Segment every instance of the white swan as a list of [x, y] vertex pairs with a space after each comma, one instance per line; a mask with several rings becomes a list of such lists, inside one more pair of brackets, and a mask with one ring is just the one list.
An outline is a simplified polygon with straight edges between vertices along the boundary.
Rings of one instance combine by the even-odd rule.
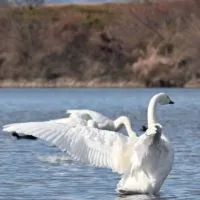
[[147, 115], [147, 120], [148, 128], [144, 134], [140, 136], [135, 144], [133, 149], [133, 153], [131, 159], [132, 165], [131, 169], [129, 173], [125, 174], [118, 184], [118, 191], [125, 194], [130, 193], [145, 193], [154, 194], [158, 193], [164, 181], [171, 170], [173, 162], [174, 156], [172, 145], [165, 135], [164, 135], [162, 126], [158, 123], [156, 115], [156, 110], [157, 104], [165, 105], [168, 104], [174, 104], [170, 97], [164, 93], [159, 93], [152, 97], [149, 103]]
[[113, 120], [106, 116], [98, 112], [92, 110], [86, 109], [70, 109], [72, 110], [67, 110], [67, 114], [69, 114], [69, 117], [78, 117], [89, 122], [88, 123], [87, 125], [93, 127], [104, 130], [117, 131], [119, 131], [124, 125], [129, 136], [137, 137], [137, 136], [136, 132], [132, 130], [131, 123], [128, 117], [124, 116], [121, 116], [114, 120]]
[[[68, 114], [73, 117], [74, 116], [78, 116], [83, 119], [87, 119], [88, 117], [95, 122], [96, 126], [100, 129], [107, 130], [116, 131], [120, 129], [122, 124], [123, 124], [124, 119], [123, 118], [121, 119], [117, 118], [116, 120], [113, 120], [102, 114], [98, 112], [92, 110], [86, 109], [70, 109], [72, 110], [67, 110], [67, 114]], [[125, 122], [127, 119], [126, 117]]]
[[[116, 120], [112, 120], [109, 118], [100, 113], [90, 110], [82, 109], [78, 109], [80, 110], [67, 110], [68, 117], [57, 119], [52, 120], [48, 120], [49, 122], [60, 123], [64, 124], [67, 126], [75, 126], [79, 125], [93, 127], [104, 130], [108, 130], [117, 131], [121, 129], [124, 126], [129, 136], [136, 137], [138, 137], [137, 136], [136, 132], [132, 130], [131, 123], [128, 117], [124, 116], [119, 116]], [[36, 139], [36, 138], [32, 136], [28, 136], [23, 133], [13, 132], [12, 135], [18, 139], [24, 138], [27, 139]], [[24, 122], [27, 123], [33, 123], [31, 122]], [[20, 123], [23, 124], [25, 123]]]
[[41, 122], [18, 124], [8, 124], [3, 127], [3, 131], [11, 132], [15, 131], [18, 132], [22, 132], [28, 135], [32, 135], [39, 138], [52, 143], [59, 147], [61, 150], [65, 151], [73, 158], [78, 161], [95, 166], [111, 168], [114, 171], [123, 175], [117, 187], [117, 190], [122, 193], [148, 193], [153, 194], [157, 193], [171, 169], [173, 161], [173, 152], [172, 147], [168, 139], [164, 136], [161, 125], [157, 124], [155, 112], [157, 103], [163, 104], [168, 104], [173, 103], [165, 93], [161, 93], [156, 95], [151, 99], [148, 110], [148, 129], [144, 134], [137, 138], [123, 135], [117, 132], [102, 130], [86, 126], [66, 126], [65, 124], [57, 123], [51, 121], [47, 122]]

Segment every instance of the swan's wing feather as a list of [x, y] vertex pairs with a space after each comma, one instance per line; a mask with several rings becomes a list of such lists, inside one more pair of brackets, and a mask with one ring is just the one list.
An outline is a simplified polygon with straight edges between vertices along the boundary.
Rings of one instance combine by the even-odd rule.
[[66, 124], [70, 122], [70, 118], [61, 118], [59, 119], [55, 119], [49, 120], [49, 122], [53, 122], [58, 123]]
[[[61, 149], [64, 151], [65, 151], [65, 146], [63, 141], [62, 140], [62, 136], [63, 138], [64, 134], [61, 129], [56, 128], [59, 126], [64, 126], [63, 124], [55, 123], [53, 123], [54, 125], [55, 126], [50, 126], [52, 123], [53, 122], [33, 122], [20, 123], [16, 123], [5, 125], [3, 127], [3, 131], [8, 132], [13, 132], [22, 133], [26, 135], [31, 135], [44, 140], [48, 142], [51, 142], [56, 145]], [[66, 129], [68, 128], [66, 127], [65, 127]]]
[[82, 118], [78, 116], [75, 116], [73, 117], [70, 116], [66, 118], [63, 118], [51, 120], [47, 121], [50, 122], [64, 124], [70, 126], [68, 125], [72, 126], [83, 125], [81, 126], [87, 125], [87, 121]]
[[[61, 150], [66, 151], [76, 160], [80, 161], [84, 163], [100, 167], [105, 167], [110, 168], [119, 173], [118, 162], [119, 158], [122, 154], [123, 144], [125, 144], [127, 140], [127, 137], [119, 133], [92, 128], [84, 126], [79, 126], [73, 127], [58, 123], [50, 122], [32, 122], [30, 123], [22, 123], [5, 125], [3, 128], [3, 131], [12, 132], [21, 132], [28, 135], [32, 135], [39, 138], [52, 143], [60, 148]], [[120, 173], [124, 170], [120, 169]]]
[[140, 136], [137, 142], [136, 142], [134, 146], [132, 155], [131, 160], [132, 165], [131, 170], [132, 172], [136, 170], [142, 165], [143, 161], [148, 154], [148, 149], [146, 145], [145, 147], [145, 139], [146, 139], [144, 135]]
[[87, 114], [92, 116], [101, 114], [92, 110], [86, 109], [70, 109], [65, 111], [67, 112], [65, 113], [70, 114]]
[[106, 116], [105, 116], [102, 114], [98, 112], [92, 110], [86, 109], [72, 109], [65, 111], [68, 113], [66, 114], [74, 115], [72, 114], [78, 115], [83, 117], [86, 116], [90, 116], [90, 118], [94, 120], [96, 122], [101, 123], [105, 123], [105, 121], [109, 121], [110, 119]]
[[94, 119], [96, 120], [101, 114], [91, 110], [83, 109], [69, 109], [71, 110], [67, 110], [66, 113], [70, 115], [68, 116], [77, 116], [82, 118], [86, 118], [86, 120], [89, 116], [90, 119]]
[[146, 130], [145, 134], [141, 135], [138, 140], [135, 144], [133, 150], [132, 158], [131, 159], [132, 167], [132, 171], [136, 170], [141, 166], [142, 166], [145, 159], [149, 154], [149, 148], [153, 143], [153, 141], [156, 142], [157, 136], [158, 135], [160, 136], [162, 132], [162, 126], [158, 124], [153, 124]]
[[81, 118], [86, 120], [90, 119], [94, 121], [99, 129], [110, 130], [115, 130], [113, 121], [108, 117], [102, 114], [95, 111], [86, 109], [75, 110], [71, 109], [73, 110], [67, 110], [67, 113], [70, 114], [70, 118], [72, 116], [77, 116]]

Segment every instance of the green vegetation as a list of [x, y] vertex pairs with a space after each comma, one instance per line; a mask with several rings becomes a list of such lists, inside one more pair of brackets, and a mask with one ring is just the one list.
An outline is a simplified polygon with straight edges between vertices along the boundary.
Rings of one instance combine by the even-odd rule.
[[155, 3], [134, 4], [84, 5], [25, 7], [14, 7], [0, 8], [0, 74], [1, 86], [67, 86], [71, 87], [89, 86], [93, 87], [104, 86], [117, 86], [124, 87], [128, 86], [157, 87], [198, 87], [200, 82], [200, 43], [200, 2], [196, 0], [185, 0], [179, 1], [174, 0]]

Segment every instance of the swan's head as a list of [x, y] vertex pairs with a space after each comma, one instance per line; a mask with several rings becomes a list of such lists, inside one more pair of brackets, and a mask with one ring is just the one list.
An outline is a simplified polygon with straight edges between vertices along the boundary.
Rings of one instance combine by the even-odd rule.
[[154, 96], [157, 100], [158, 103], [162, 105], [170, 104], [174, 104], [174, 103], [168, 95], [164, 93], [160, 93]]

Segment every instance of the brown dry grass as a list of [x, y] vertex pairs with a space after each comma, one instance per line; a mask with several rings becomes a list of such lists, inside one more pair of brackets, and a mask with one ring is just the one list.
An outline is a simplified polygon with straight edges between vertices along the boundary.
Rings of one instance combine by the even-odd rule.
[[73, 87], [86, 86], [90, 87], [95, 86], [118, 86], [122, 87], [131, 86], [144, 86], [151, 87], [155, 86], [170, 87], [199, 86], [200, 74], [199, 61], [200, 43], [200, 4], [198, 0], [177, 0], [153, 3], [139, 4], [118, 4], [79, 6], [48, 6], [30, 9], [26, 8], [1, 8], [0, 17], [0, 78], [2, 87], [9, 86], [54, 86], [58, 87], [62, 86]]

